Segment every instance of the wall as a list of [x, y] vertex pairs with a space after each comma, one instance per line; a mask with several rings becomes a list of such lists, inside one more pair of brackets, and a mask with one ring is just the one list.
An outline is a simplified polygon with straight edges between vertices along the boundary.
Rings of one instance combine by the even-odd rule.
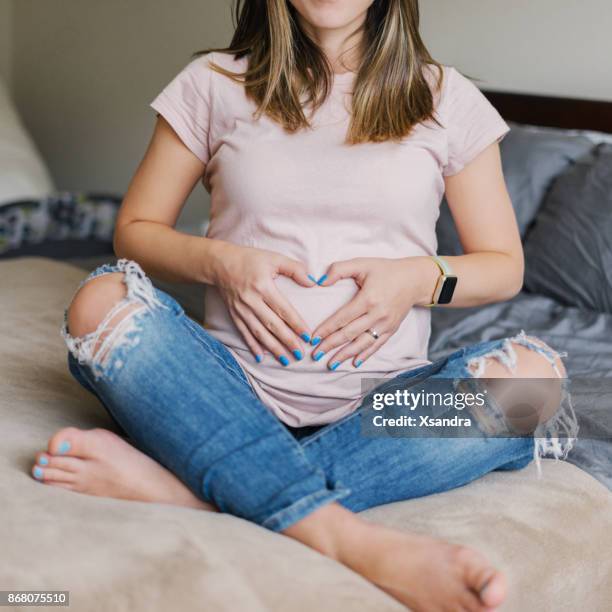
[[562, 96], [612, 100], [612, 2], [608, 0], [464, 0], [421, 0], [422, 31], [432, 54], [442, 62], [454, 65], [472, 76], [480, 78], [487, 87], [501, 90], [538, 93]]
[[12, 50], [12, 16], [13, 0], [0, 0], [0, 77], [4, 82], [9, 90], [11, 89]]
[[[147, 106], [157, 94], [190, 59], [191, 53], [202, 48], [227, 44], [232, 31], [230, 1], [174, 0], [167, 2], [143, 0], [18, 0], [14, 7], [14, 89], [18, 106], [60, 188], [124, 192], [147, 146], [155, 120], [154, 111]], [[203, 217], [209, 201], [205, 190], [199, 184], [190, 199], [181, 223], [192, 223]]]

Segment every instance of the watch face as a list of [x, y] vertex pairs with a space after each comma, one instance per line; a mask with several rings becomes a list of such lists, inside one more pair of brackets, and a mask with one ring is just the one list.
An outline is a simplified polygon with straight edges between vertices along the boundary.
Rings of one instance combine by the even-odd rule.
[[437, 301], [438, 304], [448, 304], [451, 302], [457, 282], [457, 276], [449, 276], [444, 278], [444, 282]]

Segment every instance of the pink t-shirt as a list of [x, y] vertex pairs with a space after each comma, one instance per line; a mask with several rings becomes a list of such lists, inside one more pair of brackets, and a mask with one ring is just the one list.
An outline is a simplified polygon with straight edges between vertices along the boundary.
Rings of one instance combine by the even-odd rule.
[[[184, 143], [206, 166], [202, 182], [211, 195], [211, 211], [208, 237], [245, 246], [271, 250], [304, 262], [312, 276], [319, 278], [332, 262], [359, 257], [398, 258], [436, 254], [435, 226], [444, 189], [444, 177], [457, 173], [491, 143], [502, 138], [510, 128], [480, 91], [454, 68], [445, 67], [442, 91], [436, 95], [436, 108], [441, 127], [432, 122], [419, 125], [403, 141], [346, 145], [344, 140], [349, 123], [349, 106], [354, 73], [336, 75], [332, 93], [314, 117], [313, 128], [289, 135], [269, 117], [252, 118], [256, 105], [246, 97], [243, 86], [210, 69], [207, 59], [235, 72], [244, 72], [248, 58], [237, 60], [230, 54], [214, 52], [191, 61], [150, 105], [166, 119]], [[244, 370], [260, 399], [282, 420], [292, 426], [330, 423], [353, 411], [360, 404], [362, 378], [386, 378], [428, 363], [427, 352], [430, 329], [430, 311], [415, 306], [389, 341], [357, 370], [349, 360], [332, 372], [327, 367], [328, 355], [316, 363], [310, 356], [312, 347], [304, 345], [304, 359], [285, 368], [269, 353], [258, 365], [231, 319], [216, 288], [209, 287], [205, 299], [205, 321], [208, 331], [228, 347]], [[357, 287], [350, 278], [328, 287], [305, 288], [282, 276], [275, 281], [312, 329], [354, 296]]]

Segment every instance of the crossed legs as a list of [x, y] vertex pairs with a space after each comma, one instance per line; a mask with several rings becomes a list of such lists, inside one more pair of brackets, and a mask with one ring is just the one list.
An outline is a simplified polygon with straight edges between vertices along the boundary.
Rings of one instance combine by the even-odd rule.
[[[478, 552], [432, 539], [396, 532], [367, 522], [330, 497], [306, 515], [278, 530], [353, 569], [415, 610], [493, 610], [505, 597], [505, 580]], [[179, 479], [170, 468], [173, 462], [143, 451], [152, 442], [143, 436], [139, 449], [109, 431], [68, 428], [58, 431], [49, 441], [47, 450], [38, 454], [32, 475], [47, 484], [87, 494], [187, 506], [212, 511], [216, 509], [210, 498], [217, 499], [224, 512], [231, 501], [214, 492], [206, 499], [201, 489], [192, 485], [189, 476]], [[108, 372], [113, 349], [112, 341], [136, 313], [147, 308], [146, 300], [126, 300], [130, 293], [123, 272], [111, 272], [91, 280], [79, 290], [68, 311], [68, 327], [73, 338], [87, 339], [86, 350], [99, 369]], [[514, 374], [492, 357], [485, 365], [487, 377], [508, 377], [521, 374], [523, 367], [546, 378], [557, 375], [550, 362], [524, 346], [516, 346], [518, 367]], [[107, 402], [111, 382], [97, 386], [95, 378], [88, 383], [96, 387], [96, 394]], [[131, 416], [120, 415], [122, 426], [135, 427]], [[142, 414], [139, 426], [146, 427], [148, 415]], [[307, 472], [303, 478], [307, 480], [316, 476]], [[216, 464], [212, 464], [208, 472], [216, 470]], [[163, 447], [172, 441], [163, 439]], [[114, 361], [115, 370], [121, 365]]]

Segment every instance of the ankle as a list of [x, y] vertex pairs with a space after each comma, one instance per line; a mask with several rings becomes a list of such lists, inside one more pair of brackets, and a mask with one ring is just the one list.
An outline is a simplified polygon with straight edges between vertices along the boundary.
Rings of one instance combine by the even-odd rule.
[[334, 503], [319, 509], [287, 529], [284, 534], [305, 544], [320, 553], [339, 562], [351, 566], [347, 561], [354, 557], [354, 550], [361, 536], [362, 531], [366, 523], [355, 515], [338, 504]]

